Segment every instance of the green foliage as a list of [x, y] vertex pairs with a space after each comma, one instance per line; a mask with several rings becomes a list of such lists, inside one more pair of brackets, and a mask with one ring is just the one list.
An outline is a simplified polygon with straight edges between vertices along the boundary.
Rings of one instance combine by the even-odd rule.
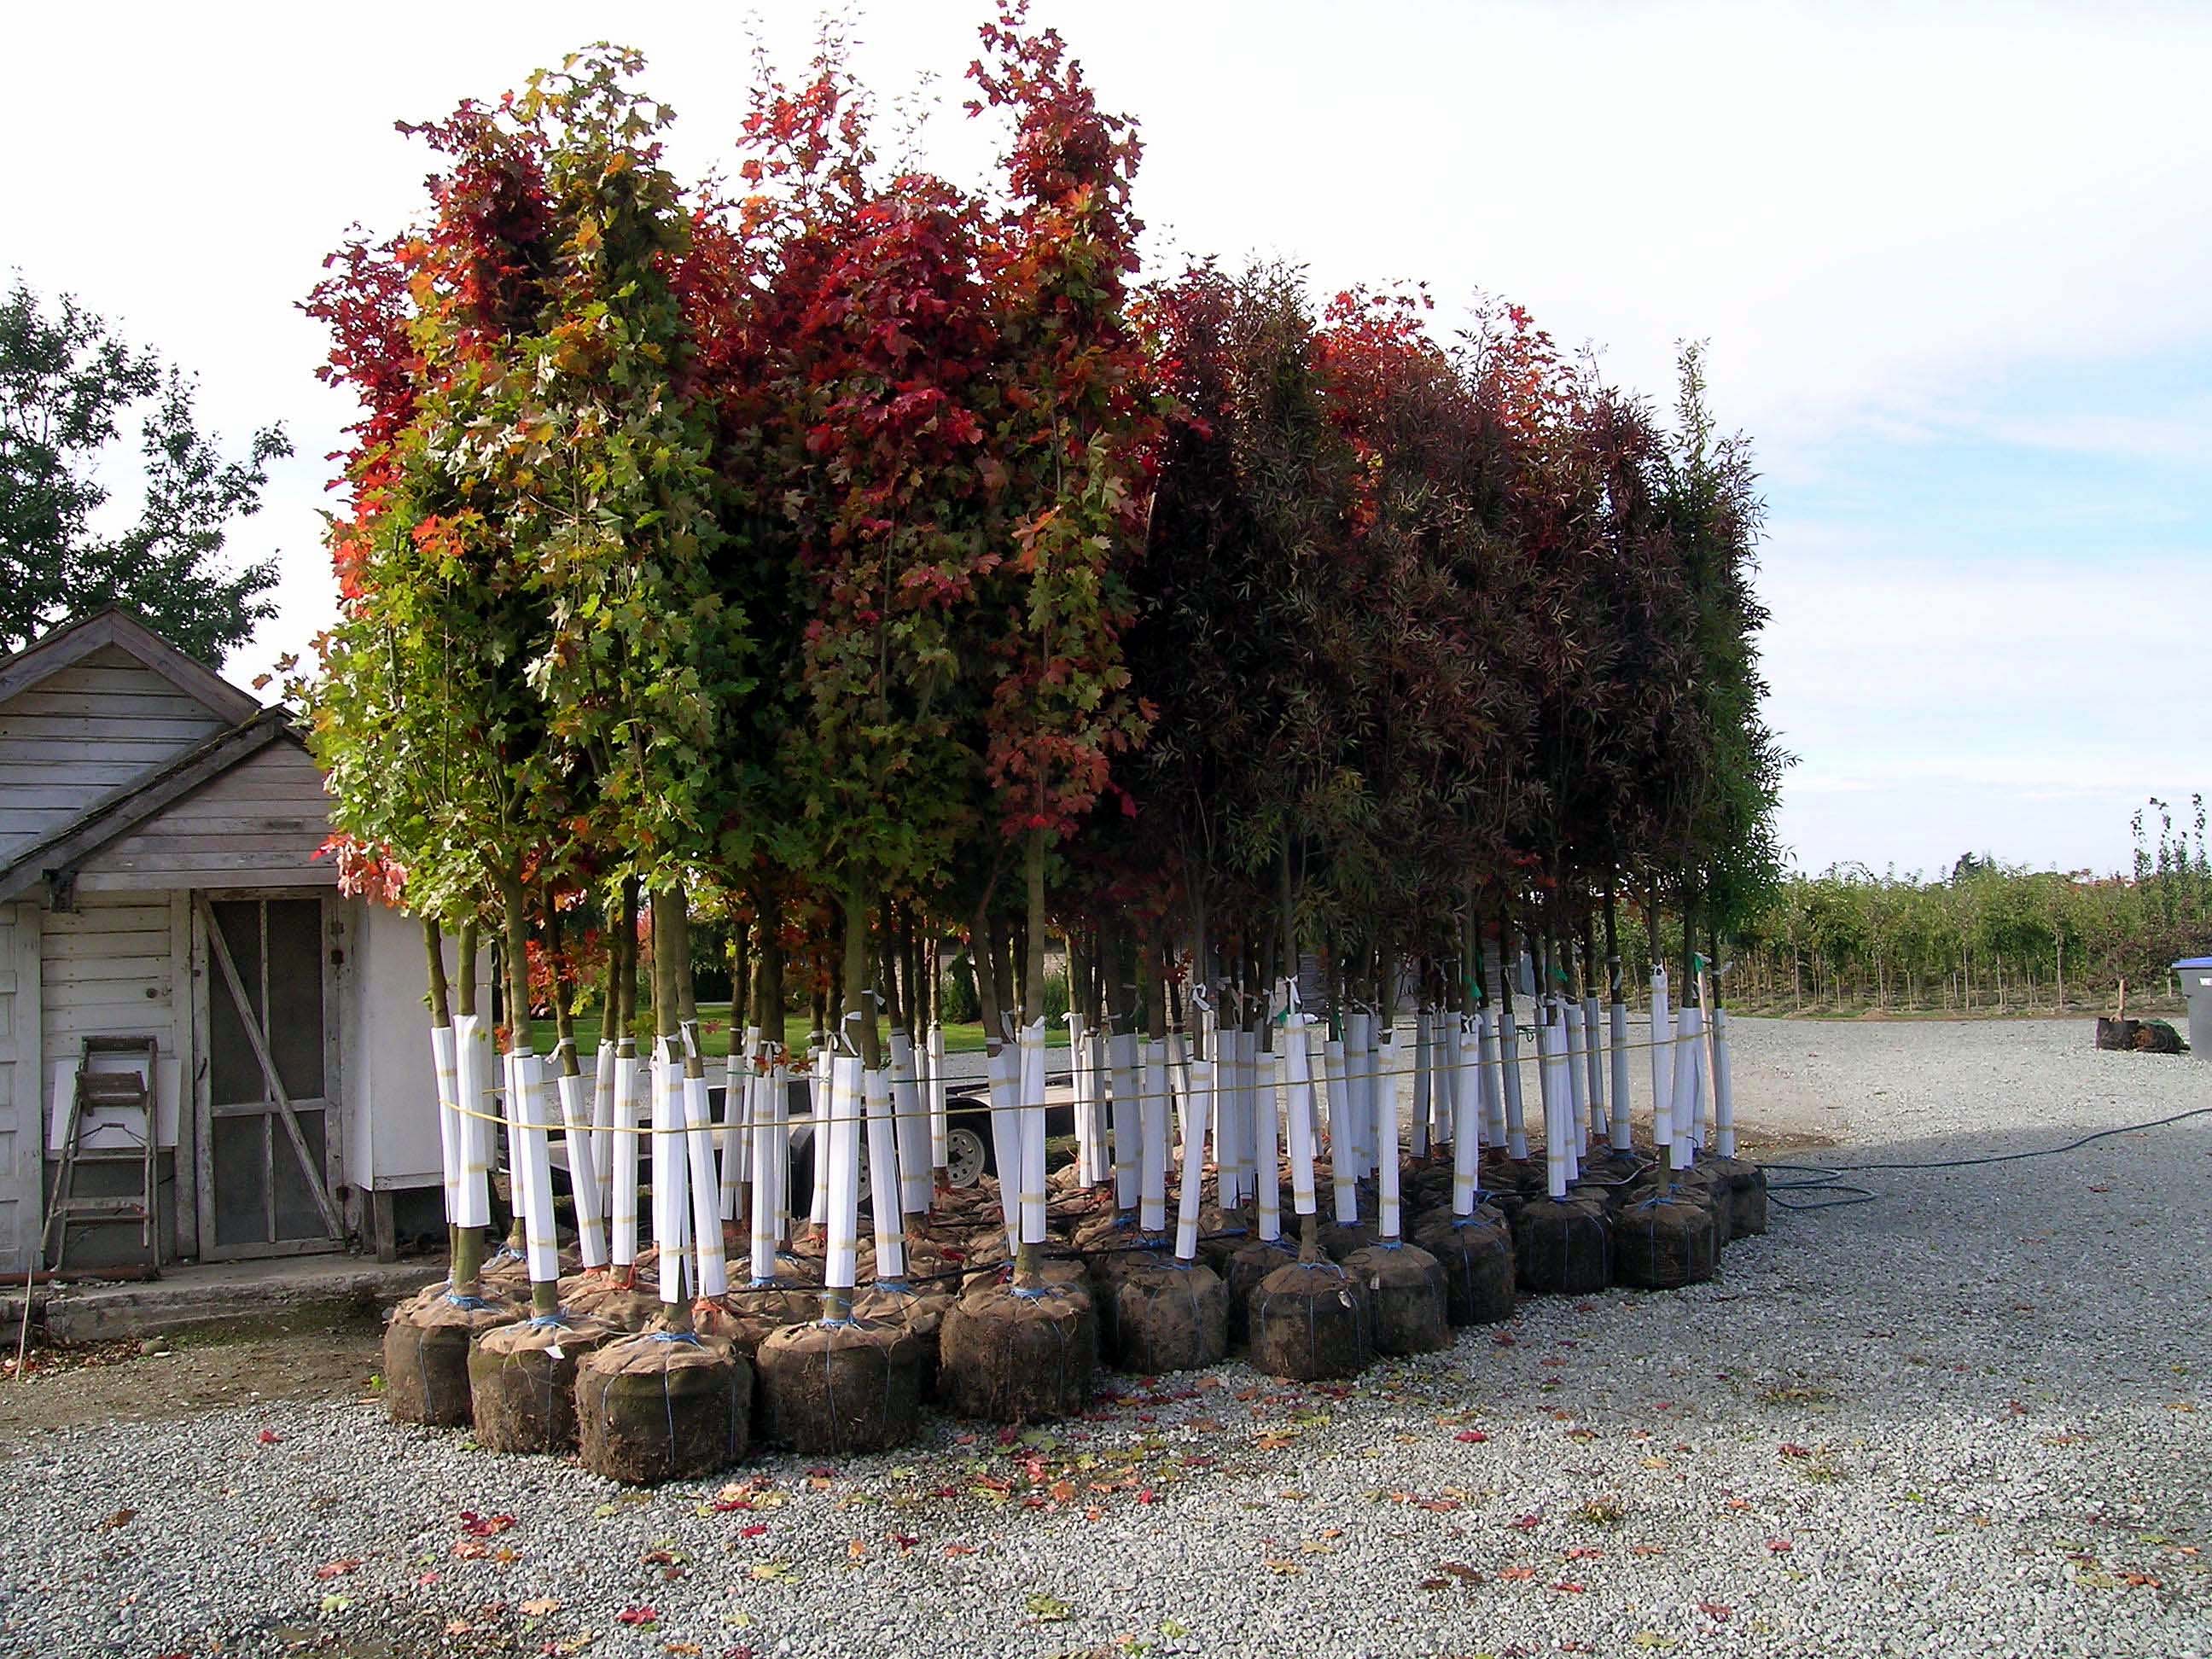
[[[64, 295], [51, 313], [20, 278], [0, 305], [0, 653], [21, 647], [60, 620], [113, 605], [130, 610], [186, 654], [216, 664], [276, 611], [264, 595], [276, 582], [274, 560], [233, 571], [222, 556], [231, 525], [258, 510], [270, 462], [293, 453], [281, 426], [256, 431], [243, 459], [225, 459], [218, 437], [199, 430], [192, 380], [114, 336], [105, 321]], [[137, 522], [116, 536], [101, 533], [94, 521], [110, 498], [99, 466], [137, 410], [144, 501]]]

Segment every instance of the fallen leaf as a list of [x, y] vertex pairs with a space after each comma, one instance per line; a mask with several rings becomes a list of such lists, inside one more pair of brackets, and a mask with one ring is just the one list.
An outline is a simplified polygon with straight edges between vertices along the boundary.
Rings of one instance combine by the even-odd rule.
[[556, 1597], [544, 1596], [526, 1601], [520, 1604], [520, 1611], [528, 1618], [543, 1618], [560, 1610], [562, 1604]]
[[264, 1428], [258, 1431], [258, 1443], [264, 1445], [271, 1445], [281, 1443], [282, 1436], [269, 1429]]
[[943, 1553], [948, 1557], [959, 1557], [970, 1556], [977, 1553], [977, 1547], [956, 1543], [945, 1545]]
[[1454, 1437], [1456, 1441], [1466, 1443], [1486, 1443], [1489, 1437], [1485, 1432], [1478, 1430], [1467, 1430], [1459, 1432]]
[[1294, 1561], [1278, 1559], [1267, 1559], [1264, 1564], [1267, 1570], [1279, 1576], [1297, 1576], [1304, 1571], [1303, 1565]]
[[1794, 1549], [1794, 1542], [1790, 1539], [1779, 1537], [1771, 1537], [1766, 1541], [1766, 1547], [1771, 1553], [1787, 1553]]
[[1496, 1576], [1502, 1580], [1525, 1581], [1533, 1579], [1536, 1575], [1534, 1566], [1516, 1565], [1499, 1569]]
[[313, 1576], [319, 1580], [327, 1580], [350, 1574], [361, 1565], [360, 1558], [343, 1558], [322, 1564], [313, 1570]]
[[1632, 1546], [1631, 1553], [1639, 1557], [1651, 1557], [1662, 1556], [1667, 1553], [1664, 1547], [1648, 1543], [1641, 1543]]
[[1419, 1580], [1419, 1588], [1425, 1591], [1440, 1591], [1449, 1588], [1450, 1580], [1441, 1577], [1435, 1577]]
[[508, 1529], [515, 1524], [515, 1517], [509, 1514], [499, 1514], [488, 1516], [479, 1515], [476, 1512], [465, 1510], [459, 1513], [464, 1532], [477, 1537], [489, 1537]]
[[1708, 1601], [1701, 1601], [1697, 1604], [1699, 1610], [1717, 1622], [1725, 1622], [1733, 1617], [1734, 1609], [1731, 1606]]
[[865, 1540], [856, 1537], [848, 1540], [848, 1559], [854, 1561], [864, 1559], [867, 1553], [867, 1547]]
[[1586, 1593], [1586, 1588], [1582, 1583], [1569, 1581], [1554, 1583], [1551, 1588], [1556, 1592], [1561, 1593], [1581, 1594]]
[[1570, 1560], [1595, 1560], [1603, 1559], [1604, 1552], [1601, 1547], [1579, 1546], [1571, 1547], [1566, 1553], [1566, 1559]]
[[657, 1622], [659, 1616], [656, 1609], [641, 1606], [623, 1609], [615, 1615], [617, 1622], [628, 1626], [642, 1627]]
[[763, 1523], [750, 1523], [740, 1528], [740, 1536], [746, 1539], [752, 1539], [764, 1535], [769, 1528]]
[[750, 1578], [763, 1582], [790, 1579], [793, 1575], [792, 1565], [788, 1561], [754, 1562], [749, 1569]]
[[1071, 1615], [1071, 1609], [1064, 1601], [1048, 1595], [1033, 1594], [1027, 1598], [1026, 1606], [1029, 1613], [1041, 1623], [1051, 1624], [1066, 1621]]
[[1802, 1445], [1791, 1443], [1784, 1443], [1779, 1449], [1780, 1455], [1786, 1459], [1800, 1460], [1810, 1458], [1813, 1455], [1809, 1449]]
[[105, 1528], [112, 1530], [128, 1525], [136, 1518], [137, 1511], [131, 1507], [117, 1510], [102, 1522]]

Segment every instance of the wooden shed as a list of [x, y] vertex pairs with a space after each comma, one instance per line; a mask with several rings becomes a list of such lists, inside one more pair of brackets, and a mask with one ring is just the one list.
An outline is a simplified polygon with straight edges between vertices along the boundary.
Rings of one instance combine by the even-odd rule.
[[[329, 834], [322, 777], [288, 718], [173, 648], [128, 615], [111, 610], [65, 625], [0, 663], [0, 1273], [51, 1261], [64, 1230], [46, 1228], [79, 1072], [118, 1040], [150, 1041], [156, 1123], [153, 1245], [164, 1262], [335, 1250], [364, 1241], [387, 1255], [402, 1232], [435, 1230], [440, 1170], [434, 1087], [422, 1009], [421, 935], [413, 923], [379, 905], [339, 894], [332, 860], [316, 856]], [[146, 1181], [130, 1122], [116, 1122], [78, 1143], [109, 1156], [83, 1158], [70, 1184], [77, 1194], [137, 1194]], [[148, 1228], [84, 1221], [66, 1231], [70, 1265], [143, 1260]]]

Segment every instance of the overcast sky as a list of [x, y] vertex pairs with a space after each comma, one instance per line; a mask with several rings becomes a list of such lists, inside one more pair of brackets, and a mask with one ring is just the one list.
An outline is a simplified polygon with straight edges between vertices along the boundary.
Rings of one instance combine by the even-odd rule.
[[[1596, 345], [1611, 375], [1665, 398], [1677, 339], [1708, 338], [1718, 412], [1755, 440], [1771, 515], [1762, 562], [1771, 719], [1794, 754], [1781, 827], [1801, 864], [1933, 868], [1969, 848], [2062, 868], [2124, 865], [2128, 815], [2144, 796], [2212, 786], [2212, 7], [1284, 3], [1284, 0], [1037, 0], [1037, 15], [1066, 32], [1108, 104], [1139, 116], [1147, 147], [1139, 198], [1163, 265], [1186, 252], [1280, 255], [1310, 266], [1317, 289], [1407, 277], [1428, 282], [1445, 314], [1480, 288], [1522, 302], [1565, 343]], [[282, 617], [228, 665], [241, 678], [306, 642], [331, 611], [318, 514], [346, 403], [311, 378], [323, 343], [294, 307], [349, 223], [388, 232], [419, 210], [427, 157], [392, 126], [516, 84], [532, 67], [611, 33], [648, 54], [647, 88], [678, 109], [677, 164], [701, 171], [727, 154], [749, 73], [744, 13], [731, 6], [538, 4], [514, 6], [27, 8], [11, 21], [0, 260], [46, 293], [66, 289], [202, 377], [205, 413], [236, 445], [255, 424], [282, 418], [300, 450], [235, 547], [283, 559]], [[977, 177], [994, 145], [957, 108], [982, 0], [903, 0], [862, 19], [862, 71], [886, 100], [933, 71], [944, 106], [924, 130], [927, 158], [956, 176]], [[767, 3], [763, 27], [784, 64], [802, 62], [817, 7]]]

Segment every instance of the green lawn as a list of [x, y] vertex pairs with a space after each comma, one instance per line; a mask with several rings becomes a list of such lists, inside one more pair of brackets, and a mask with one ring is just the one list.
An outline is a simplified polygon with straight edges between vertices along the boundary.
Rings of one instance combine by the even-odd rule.
[[[730, 1004], [702, 1003], [699, 1007], [702, 1038], [709, 1055], [726, 1054], [729, 1043]], [[986, 1047], [983, 1030], [980, 1023], [951, 1023], [944, 1027], [947, 1054], [981, 1051]], [[805, 1054], [811, 1024], [806, 1016], [787, 1016], [784, 1042], [794, 1054]], [[595, 1050], [600, 1038], [600, 1023], [596, 1014], [577, 1017], [573, 1026], [580, 1050], [586, 1054]], [[542, 1018], [532, 1021], [532, 1043], [541, 1052], [550, 1052], [555, 1040], [554, 1021]], [[1048, 1047], [1065, 1048], [1068, 1039], [1065, 1024], [1048, 1024]]]

